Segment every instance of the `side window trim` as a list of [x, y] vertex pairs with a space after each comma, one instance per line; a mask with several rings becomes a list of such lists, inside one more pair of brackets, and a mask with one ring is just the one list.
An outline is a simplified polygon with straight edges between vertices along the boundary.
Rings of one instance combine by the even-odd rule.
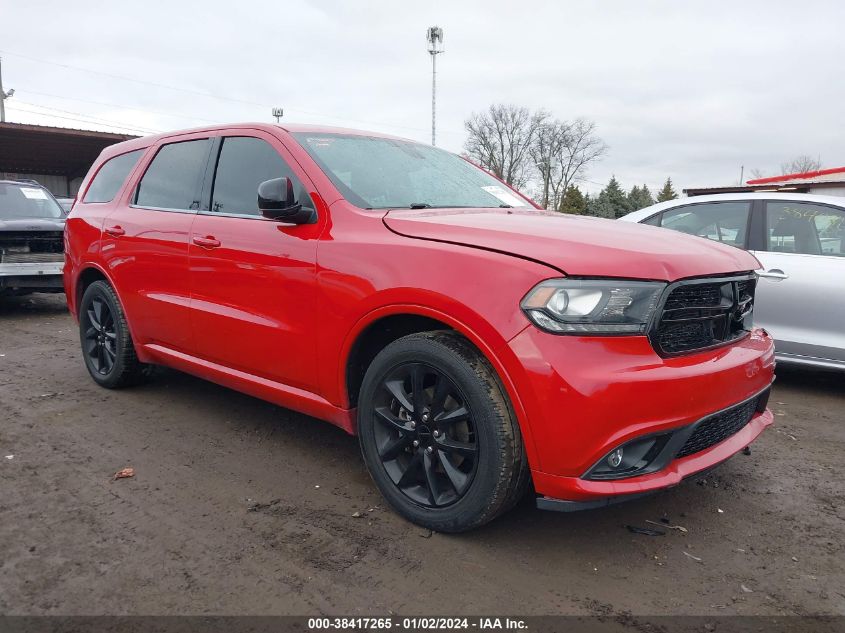
[[[96, 172], [87, 184], [84, 192], [79, 200], [83, 204], [109, 204], [120, 198], [123, 190], [132, 179], [133, 174], [143, 158], [148, 147], [142, 147], [115, 155], [107, 159], [100, 164]], [[93, 185], [104, 169], [108, 164], [117, 159], [127, 156], [134, 153], [139, 153], [137, 158], [122, 180], [120, 185], [110, 200], [96, 201], [87, 199]]]
[[779, 255], [793, 255], [803, 257], [820, 257], [841, 259], [843, 255], [835, 255], [822, 253], [818, 254], [812, 253], [797, 253], [773, 251], [768, 250], [769, 246], [768, 236], [769, 226], [769, 212], [768, 205], [782, 203], [807, 204], [814, 206], [829, 208], [839, 213], [845, 214], [845, 207], [841, 207], [824, 202], [790, 199], [786, 200], [772, 199], [767, 199], [762, 201], [762, 224], [763, 232], [761, 248], [761, 252], [768, 252], [775, 253]]
[[[281, 154], [269, 139], [273, 138], [254, 134], [245, 129], [242, 134], [237, 131], [219, 136], [213, 139], [204, 173], [199, 209], [193, 212], [198, 214], [219, 217], [228, 217], [264, 221], [269, 221], [260, 214], [212, 211], [211, 208], [217, 169], [224, 143], [227, 138], [247, 138], [260, 140], [266, 143], [278, 154], [280, 159], [285, 163], [301, 189], [307, 192], [307, 187], [292, 165], [292, 157]], [[313, 202], [309, 197], [308, 206], [314, 208]], [[287, 148], [282, 145], [287, 153]], [[317, 212], [315, 207], [315, 217]]]
[[[206, 168], [200, 170], [200, 174], [194, 187], [195, 194], [202, 195], [203, 189], [205, 171], [208, 163], [212, 148], [219, 137], [215, 135], [209, 135], [207, 136], [199, 136], [195, 138], [175, 139], [163, 139], [155, 146], [152, 155], [149, 160], [143, 168], [143, 172], [134, 180], [133, 188], [130, 194], [129, 207], [136, 209], [178, 213], [197, 214], [199, 209], [184, 209], [161, 207], [157, 207], [137, 204], [137, 200], [139, 193], [141, 183], [161, 150], [166, 146], [178, 143], [206, 140], [210, 141], [206, 156]], [[201, 208], [203, 198], [199, 197]]]

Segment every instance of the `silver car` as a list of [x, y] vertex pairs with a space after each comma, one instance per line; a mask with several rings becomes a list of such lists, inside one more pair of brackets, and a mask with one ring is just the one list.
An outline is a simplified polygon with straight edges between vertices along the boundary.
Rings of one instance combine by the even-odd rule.
[[754, 323], [767, 329], [775, 339], [779, 362], [845, 370], [845, 197], [758, 192], [699, 196], [660, 203], [626, 215], [620, 220], [659, 226], [710, 239], [748, 250], [761, 262], [755, 300]]

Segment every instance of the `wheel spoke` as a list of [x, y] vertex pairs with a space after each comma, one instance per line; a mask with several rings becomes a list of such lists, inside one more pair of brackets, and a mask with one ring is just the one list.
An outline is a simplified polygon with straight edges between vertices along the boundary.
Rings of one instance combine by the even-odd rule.
[[92, 307], [87, 310], [87, 314], [88, 320], [92, 328], [97, 332], [101, 331], [102, 327], [100, 322], [92, 306]]
[[103, 303], [100, 299], [95, 299], [92, 303], [92, 307], [95, 315], [97, 324], [102, 328], [103, 322]]
[[466, 457], [474, 457], [477, 452], [477, 447], [473, 444], [462, 442], [444, 436], [435, 440], [440, 451], [457, 454]]
[[89, 340], [91, 339], [95, 339], [97, 335], [97, 330], [92, 326], [91, 326], [86, 329], [84, 334], [85, 338]]
[[470, 479], [469, 475], [456, 468], [445, 454], [441, 452], [440, 455], [440, 461], [447, 476], [450, 482], [459, 496], [463, 494], [468, 486]]
[[440, 374], [437, 374], [437, 380], [431, 404], [431, 417], [436, 420], [437, 418], [444, 410], [446, 398], [448, 397], [450, 388], [449, 380], [444, 376]]
[[104, 344], [101, 349], [103, 350], [102, 355], [104, 365], [105, 373], [109, 373], [114, 365], [114, 356], [112, 352]]
[[417, 452], [410, 461], [406, 469], [397, 483], [398, 488], [402, 488], [418, 482], [418, 472], [422, 462], [422, 452]]
[[423, 366], [419, 364], [414, 364], [411, 369], [411, 378], [413, 405], [413, 412], [420, 416], [425, 407], [425, 396], [424, 385], [425, 371]]
[[431, 502], [435, 506], [439, 505], [438, 501], [441, 494], [435, 470], [436, 463], [434, 455], [427, 452], [423, 453], [423, 468]]
[[389, 441], [379, 449], [379, 455], [382, 460], [388, 461], [394, 459], [408, 447], [412, 443], [412, 438], [407, 435], [403, 434]]
[[450, 411], [446, 412], [436, 419], [437, 422], [441, 424], [453, 424], [467, 420], [469, 416], [469, 412], [464, 405]]
[[404, 434], [409, 430], [406, 426], [406, 422], [393, 414], [388, 407], [378, 407], [375, 409], [376, 419], [389, 427], [399, 431], [399, 432]]
[[103, 346], [98, 345], [97, 350], [96, 363], [97, 361], [97, 370], [101, 373], [107, 373], [107, 371], [104, 371], [105, 361], [105, 354]]
[[385, 387], [399, 403], [402, 407], [408, 411], [413, 411], [413, 406], [404, 390], [403, 380], [392, 380], [384, 383]]

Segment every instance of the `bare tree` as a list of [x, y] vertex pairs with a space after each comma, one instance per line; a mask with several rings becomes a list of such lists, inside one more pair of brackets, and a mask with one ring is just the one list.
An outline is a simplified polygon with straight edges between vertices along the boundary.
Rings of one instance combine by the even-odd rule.
[[[757, 168], [750, 168], [749, 173], [752, 179], [761, 179], [766, 177], [765, 173], [761, 169]], [[744, 183], [739, 183], [742, 184]]]
[[542, 110], [532, 114], [527, 108], [510, 105], [495, 104], [490, 106], [486, 112], [474, 114], [464, 122], [469, 136], [465, 144], [465, 150], [467, 155], [510, 185], [516, 188], [523, 188], [529, 180], [531, 163], [529, 151], [537, 129], [548, 118], [548, 114]]
[[781, 164], [781, 174], [803, 173], [807, 172], [820, 170], [823, 167], [821, 161], [808, 155], [801, 155], [787, 162]]
[[563, 197], [569, 186], [580, 180], [589, 164], [600, 159], [607, 152], [607, 145], [595, 135], [595, 123], [584, 119], [577, 119], [570, 123], [562, 123], [563, 137], [556, 160], [556, 165], [550, 183], [550, 208], [558, 209]]
[[552, 196], [552, 182], [557, 179], [560, 168], [560, 158], [563, 147], [567, 141], [567, 137], [569, 125], [558, 120], [547, 120], [540, 124], [535, 132], [534, 138], [529, 149], [530, 158], [539, 180], [539, 189], [537, 193], [542, 207], [549, 208]]

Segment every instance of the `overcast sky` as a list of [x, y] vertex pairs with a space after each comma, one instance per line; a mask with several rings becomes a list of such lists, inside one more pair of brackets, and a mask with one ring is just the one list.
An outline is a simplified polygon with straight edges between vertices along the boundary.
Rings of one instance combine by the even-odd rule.
[[605, 159], [590, 169], [583, 189], [596, 192], [614, 173], [624, 187], [645, 183], [654, 190], [670, 175], [677, 188], [736, 184], [742, 165], [775, 175], [781, 163], [801, 153], [819, 156], [826, 167], [845, 165], [845, 82], [841, 81], [845, 52], [845, 1], [761, 2], [530, 1], [350, 1], [130, 2], [0, 0], [0, 43], [4, 88], [17, 90], [7, 104], [7, 120], [113, 131], [105, 123], [147, 131], [163, 131], [212, 123], [251, 120], [271, 121], [270, 107], [285, 107], [284, 121], [327, 124], [377, 130], [430, 142], [431, 61], [425, 49], [425, 29], [434, 23], [445, 29], [446, 52], [438, 57], [438, 145], [457, 152], [463, 147], [465, 117], [496, 102], [548, 109], [558, 118], [591, 118], [610, 149]]

